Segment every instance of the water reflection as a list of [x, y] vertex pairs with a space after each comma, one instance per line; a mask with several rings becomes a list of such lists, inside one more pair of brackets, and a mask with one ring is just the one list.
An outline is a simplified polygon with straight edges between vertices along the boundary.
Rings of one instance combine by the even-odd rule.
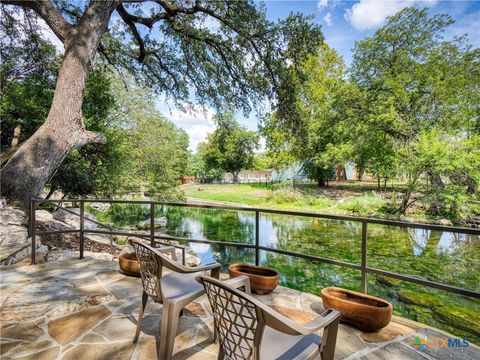
[[[372, 224], [368, 225], [368, 266], [423, 278], [473, 290], [480, 291], [480, 236], [411, 228], [404, 228]], [[359, 264], [361, 260], [361, 223], [357, 222], [273, 214], [260, 214], [259, 222], [260, 245]], [[169, 235], [186, 238], [254, 244], [255, 228], [255, 216], [254, 212], [165, 206], [155, 206], [155, 217], [166, 216], [168, 223], [165, 232]], [[201, 244], [192, 245], [204, 262], [220, 261], [224, 266], [239, 261], [254, 262], [254, 250]], [[133, 226], [149, 218], [149, 207], [142, 205], [113, 204], [108, 213], [112, 222], [119, 226]], [[260, 262], [265, 263], [269, 261], [267, 254], [260, 252]], [[285, 267], [298, 266], [294, 264], [278, 264]], [[351, 283], [349, 287], [358, 287], [359, 283]]]

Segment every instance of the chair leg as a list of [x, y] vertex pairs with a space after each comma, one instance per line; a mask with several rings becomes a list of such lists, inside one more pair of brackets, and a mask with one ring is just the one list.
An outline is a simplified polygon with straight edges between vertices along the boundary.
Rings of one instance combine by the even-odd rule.
[[172, 357], [174, 346], [175, 338], [179, 320], [179, 315], [181, 308], [179, 308], [174, 304], [166, 302], [163, 306], [163, 311], [161, 323], [160, 340], [158, 359], [165, 360], [170, 360]]
[[217, 360], [224, 360], [225, 356], [225, 355], [221, 347], [220, 348], [217, 356]]
[[135, 344], [138, 340], [141, 328], [141, 325], [143, 318], [144, 311], [147, 303], [148, 297], [147, 293], [144, 291], [143, 290], [141, 304], [139, 312], [139, 316], [137, 321], [136, 332], [133, 341]]
[[217, 327], [215, 319], [213, 320], [214, 324], [213, 328], [214, 328], [213, 338], [213, 342], [216, 343], [217, 343], [218, 339]]
[[322, 337], [322, 342], [320, 352], [321, 360], [333, 360], [334, 358], [335, 349], [339, 323], [339, 319], [336, 319], [324, 329]]

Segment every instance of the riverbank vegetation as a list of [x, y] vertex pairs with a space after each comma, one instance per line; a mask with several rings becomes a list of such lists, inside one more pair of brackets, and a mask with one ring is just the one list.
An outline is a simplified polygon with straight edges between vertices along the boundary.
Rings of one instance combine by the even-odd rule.
[[279, 163], [295, 161], [301, 164], [306, 174], [322, 186], [332, 177], [333, 169], [350, 161], [355, 163], [359, 177], [366, 173], [376, 180], [379, 190], [392, 180], [402, 182], [405, 186], [396, 203], [391, 206], [390, 212], [404, 215], [419, 202], [426, 206], [425, 213], [429, 216], [447, 217], [453, 220], [479, 222], [478, 189], [480, 182], [480, 132], [478, 111], [480, 75], [480, 51], [467, 44], [466, 37], [446, 38], [445, 33], [453, 21], [448, 15], [429, 15], [426, 9], [407, 8], [392, 16], [373, 36], [357, 42], [353, 50], [353, 62], [350, 68], [346, 67], [343, 60], [334, 49], [323, 44], [316, 55], [311, 55], [303, 64], [303, 77], [296, 79], [297, 112], [285, 122], [273, 113], [264, 118], [263, 129], [269, 150]]
[[[185, 185], [180, 188], [187, 199], [209, 203], [220, 203], [238, 205], [243, 205], [309, 212], [354, 216], [370, 217], [431, 223], [466, 225], [463, 221], [457, 218], [434, 216], [428, 213], [428, 202], [418, 201], [405, 215], [399, 215], [395, 210], [406, 184], [397, 184], [385, 191], [378, 191], [375, 182], [363, 182], [353, 181], [331, 182], [329, 187], [318, 188], [315, 183], [294, 183], [287, 181], [282, 183], [234, 184], [215, 184]], [[469, 212], [476, 213], [480, 212], [480, 202], [472, 202], [467, 205]]]

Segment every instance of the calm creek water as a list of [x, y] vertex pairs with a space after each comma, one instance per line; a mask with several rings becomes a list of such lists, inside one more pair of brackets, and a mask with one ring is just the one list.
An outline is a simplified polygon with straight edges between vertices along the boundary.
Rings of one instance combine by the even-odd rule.
[[[405, 274], [480, 292], [480, 236], [418, 229], [404, 229], [396, 227], [369, 224], [367, 256], [369, 267]], [[394, 304], [394, 313], [448, 331], [460, 337], [465, 337], [470, 341], [480, 344], [480, 300], [431, 289], [382, 276], [368, 275], [368, 293], [387, 299]], [[355, 222], [271, 214], [260, 214], [260, 245], [360, 264], [361, 258], [361, 223]], [[254, 244], [255, 228], [255, 216], [253, 212], [157, 206], [155, 216], [167, 216], [167, 227], [163, 231], [170, 235], [187, 238]], [[317, 294], [326, 286], [338, 286], [355, 290], [360, 290], [361, 275], [360, 271], [334, 265], [316, 263], [287, 256], [260, 251], [260, 261], [262, 265], [274, 268], [281, 273], [281, 283], [289, 287]], [[255, 250], [204, 244], [190, 243], [191, 248], [201, 257], [203, 263], [220, 262], [226, 270], [228, 265], [237, 262], [255, 263]], [[115, 205], [102, 217], [120, 227], [132, 226], [149, 217], [149, 208], [141, 205]]]

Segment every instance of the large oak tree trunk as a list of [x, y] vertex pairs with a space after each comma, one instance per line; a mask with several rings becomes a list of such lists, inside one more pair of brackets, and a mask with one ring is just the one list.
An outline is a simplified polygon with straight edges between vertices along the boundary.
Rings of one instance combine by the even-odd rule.
[[47, 183], [54, 174], [70, 150], [92, 142], [106, 142], [105, 137], [99, 133], [86, 131], [82, 116], [83, 93], [87, 76], [90, 70], [101, 36], [106, 30], [111, 13], [115, 5], [115, 1], [100, 1], [92, 3], [72, 31], [65, 43], [65, 55], [59, 71], [54, 97], [48, 116], [44, 124], [26, 141], [19, 148], [6, 164], [1, 172], [1, 193], [10, 199], [20, 201], [21, 205], [28, 209], [29, 199], [33, 196], [39, 196]]

